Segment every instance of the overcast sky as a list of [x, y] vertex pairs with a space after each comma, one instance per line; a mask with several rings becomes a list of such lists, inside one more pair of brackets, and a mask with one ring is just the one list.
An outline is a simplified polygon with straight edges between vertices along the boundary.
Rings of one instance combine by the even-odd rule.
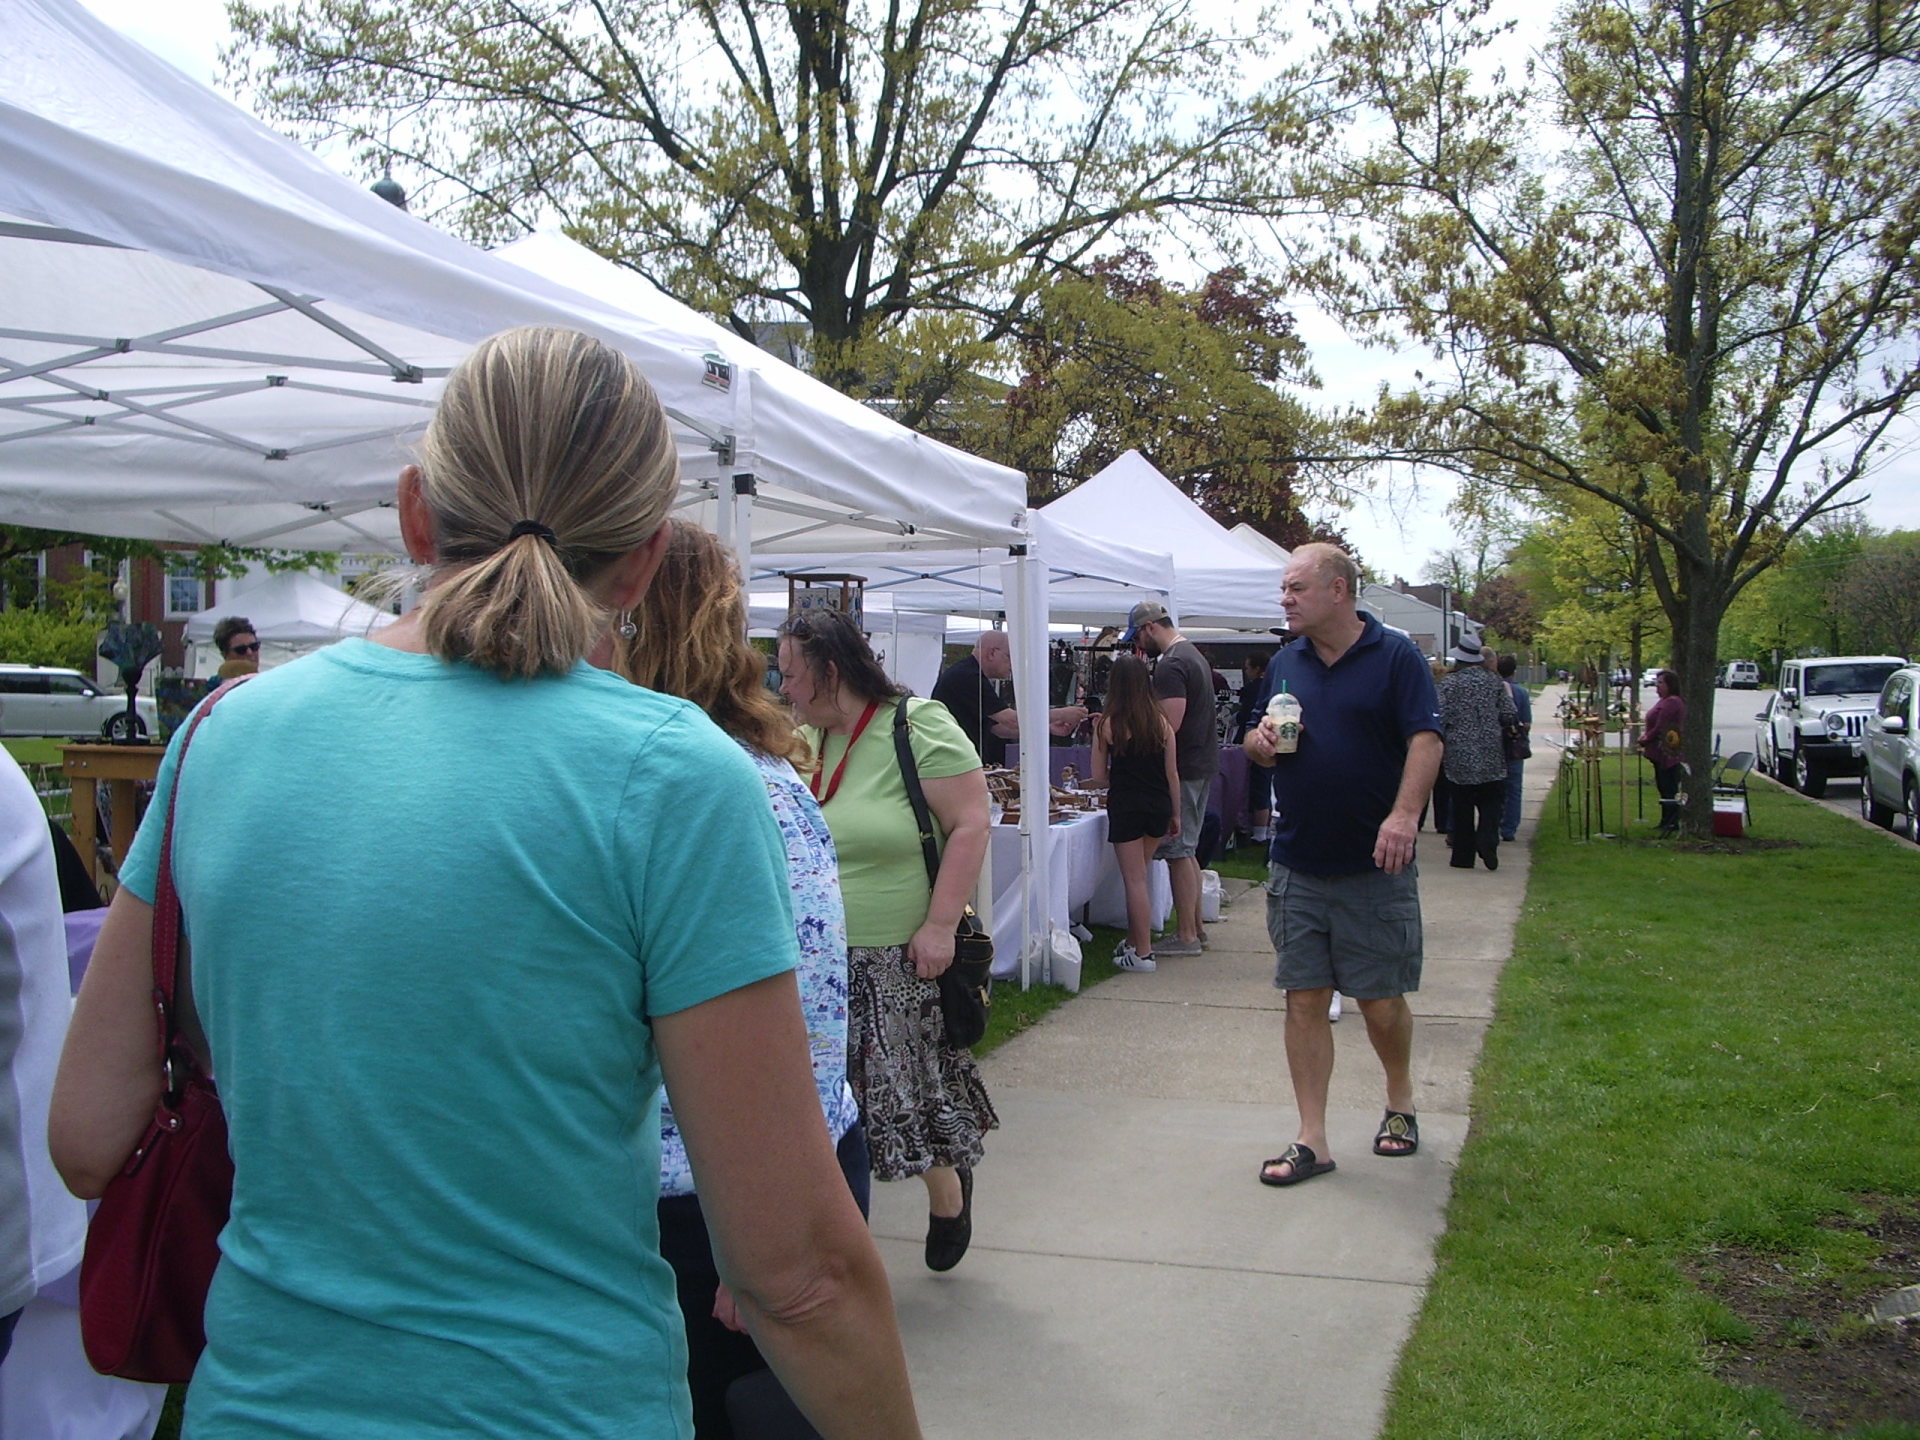
[[[1414, 580], [1432, 555], [1456, 543], [1453, 525], [1444, 512], [1454, 486], [1448, 478], [1424, 470], [1417, 479], [1403, 473], [1381, 489], [1393, 492], [1359, 502], [1336, 519], [1369, 565], [1378, 573]], [[217, 86], [219, 49], [229, 36], [223, 0], [82, 0], [94, 14], [194, 77]], [[1316, 398], [1322, 403], [1367, 402], [1382, 382], [1407, 383], [1420, 357], [1361, 348], [1346, 339], [1336, 324], [1312, 312], [1301, 313], [1301, 330], [1325, 389]], [[1911, 453], [1896, 460], [1862, 488], [1872, 497], [1865, 507], [1869, 519], [1887, 528], [1920, 528], [1920, 456]]]

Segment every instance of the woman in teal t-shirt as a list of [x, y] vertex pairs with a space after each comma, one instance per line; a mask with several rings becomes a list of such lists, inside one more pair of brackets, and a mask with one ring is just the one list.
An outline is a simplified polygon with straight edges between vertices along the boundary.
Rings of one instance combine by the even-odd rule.
[[932, 700], [909, 700], [910, 742], [929, 808], [943, 839], [937, 881], [930, 890], [919, 832], [899, 765], [893, 722], [900, 692], [885, 675], [856, 624], [832, 611], [796, 617], [784, 627], [777, 645], [782, 687], [813, 748], [812, 786], [838, 851], [849, 948], [848, 1077], [861, 1104], [875, 1179], [923, 1178], [929, 1191], [930, 1213], [924, 1260], [935, 1271], [957, 1266], [971, 1240], [972, 1168], [983, 1153], [982, 1135], [999, 1123], [973, 1057], [947, 1044], [936, 980], [953, 961], [955, 928], [977, 882], [988, 841], [988, 797], [978, 753], [944, 706]]
[[886, 1279], [822, 1125], [798, 1000], [783, 850], [759, 778], [743, 753], [690, 704], [641, 690], [585, 662], [611, 653], [610, 617], [639, 599], [658, 564], [675, 483], [674, 443], [657, 398], [623, 355], [582, 334], [522, 329], [485, 341], [450, 377], [416, 465], [401, 473], [398, 516], [410, 556], [429, 570], [421, 607], [384, 630], [276, 669], [227, 694], [161, 769], [159, 800], [133, 846], [78, 1003], [54, 1101], [54, 1159], [77, 1194], [100, 1194], [138, 1140], [159, 1096], [148, 988], [160, 818], [178, 789], [172, 868], [193, 942], [190, 989], [227, 1114], [236, 1181], [185, 1424], [191, 1440], [255, 1437], [680, 1437], [689, 1433], [683, 1330], [655, 1228], [663, 1072], [741, 1316], [795, 1398], [828, 1437], [918, 1435]]

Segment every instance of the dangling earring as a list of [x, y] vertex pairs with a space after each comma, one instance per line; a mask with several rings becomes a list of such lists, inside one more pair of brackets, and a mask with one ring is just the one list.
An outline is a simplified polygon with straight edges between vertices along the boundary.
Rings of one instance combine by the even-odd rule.
[[617, 629], [618, 634], [624, 639], [630, 639], [637, 634], [637, 626], [633, 620], [630, 611], [622, 611]]

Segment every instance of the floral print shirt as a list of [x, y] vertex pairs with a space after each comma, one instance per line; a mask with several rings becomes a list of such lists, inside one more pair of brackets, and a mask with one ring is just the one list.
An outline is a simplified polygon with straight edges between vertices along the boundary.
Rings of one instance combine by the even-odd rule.
[[[837, 1143], [858, 1119], [858, 1108], [845, 1074], [848, 996], [846, 931], [834, 843], [816, 801], [788, 762], [743, 746], [761, 773], [785, 847], [800, 961], [797, 972], [799, 993], [809, 1038], [814, 1075], [831, 1137]], [[694, 1194], [695, 1187], [684, 1145], [664, 1090], [661, 1099], [661, 1195]]]
[[1438, 688], [1444, 740], [1443, 766], [1446, 779], [1461, 785], [1487, 784], [1507, 778], [1507, 762], [1502, 744], [1504, 727], [1516, 721], [1517, 709], [1507, 683], [1481, 665], [1456, 670], [1439, 681]]

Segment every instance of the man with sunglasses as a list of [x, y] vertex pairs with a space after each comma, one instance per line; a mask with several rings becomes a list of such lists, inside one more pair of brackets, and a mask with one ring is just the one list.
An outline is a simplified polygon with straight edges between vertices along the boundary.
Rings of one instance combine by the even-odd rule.
[[209, 692], [225, 681], [239, 675], [255, 673], [258, 669], [261, 645], [250, 619], [238, 616], [227, 616], [215, 624], [213, 639], [222, 656], [222, 663], [216, 675], [209, 683]]

